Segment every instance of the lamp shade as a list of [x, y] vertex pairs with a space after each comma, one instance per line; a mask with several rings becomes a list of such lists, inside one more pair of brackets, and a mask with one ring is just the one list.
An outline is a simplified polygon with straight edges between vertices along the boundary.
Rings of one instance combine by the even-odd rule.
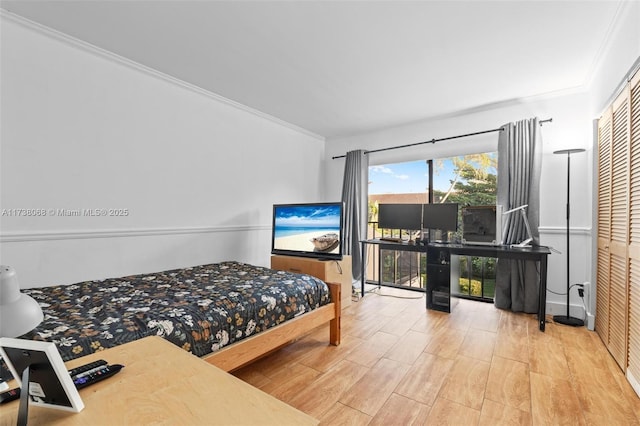
[[0, 337], [18, 337], [30, 331], [43, 321], [43, 313], [38, 303], [28, 295], [21, 293], [16, 271], [10, 266], [0, 265]]

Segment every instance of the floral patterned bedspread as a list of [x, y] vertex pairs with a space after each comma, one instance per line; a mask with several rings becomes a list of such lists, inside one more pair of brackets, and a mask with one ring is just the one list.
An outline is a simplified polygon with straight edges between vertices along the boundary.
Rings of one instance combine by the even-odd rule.
[[44, 321], [33, 331], [22, 337], [31, 339], [55, 342], [65, 361], [151, 335], [159, 335], [197, 356], [202, 356], [330, 302], [328, 285], [315, 277], [270, 269], [231, 261], [150, 274], [146, 274], [59, 286], [22, 290], [40, 303], [44, 313]]

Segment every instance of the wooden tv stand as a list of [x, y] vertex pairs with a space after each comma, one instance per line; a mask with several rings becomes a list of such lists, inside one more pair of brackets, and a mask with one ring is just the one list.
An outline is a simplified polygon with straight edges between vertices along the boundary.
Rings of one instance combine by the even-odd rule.
[[340, 283], [342, 286], [342, 308], [351, 305], [352, 285], [352, 269], [351, 256], [344, 255], [342, 260], [321, 260], [314, 258], [295, 256], [272, 255], [271, 260], [271, 268], [274, 269], [307, 274], [318, 278], [326, 282]]

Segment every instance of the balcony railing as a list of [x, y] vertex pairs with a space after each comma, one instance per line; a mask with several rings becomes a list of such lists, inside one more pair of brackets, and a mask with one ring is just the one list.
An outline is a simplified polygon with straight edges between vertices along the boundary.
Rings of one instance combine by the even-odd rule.
[[[418, 291], [426, 292], [426, 253], [380, 249], [375, 245], [368, 245], [367, 262], [365, 276], [367, 283]], [[495, 294], [495, 281], [496, 259], [470, 256], [459, 256], [460, 275], [459, 297], [492, 302]], [[368, 222], [368, 239], [386, 237], [409, 239], [411, 231], [379, 229], [376, 222]]]

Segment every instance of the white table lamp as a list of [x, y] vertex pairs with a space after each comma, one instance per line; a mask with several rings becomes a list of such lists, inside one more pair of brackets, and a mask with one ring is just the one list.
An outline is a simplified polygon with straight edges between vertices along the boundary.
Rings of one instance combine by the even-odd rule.
[[0, 337], [18, 337], [30, 331], [43, 321], [43, 313], [38, 303], [28, 295], [21, 293], [16, 271], [10, 266], [0, 265]]
[[[20, 288], [16, 272], [12, 267], [4, 265], [0, 265], [0, 337], [18, 337], [30, 331], [43, 321], [43, 314], [39, 305], [34, 299], [27, 295], [20, 292]], [[8, 388], [7, 384], [3, 379], [4, 374], [0, 374], [0, 392]]]

